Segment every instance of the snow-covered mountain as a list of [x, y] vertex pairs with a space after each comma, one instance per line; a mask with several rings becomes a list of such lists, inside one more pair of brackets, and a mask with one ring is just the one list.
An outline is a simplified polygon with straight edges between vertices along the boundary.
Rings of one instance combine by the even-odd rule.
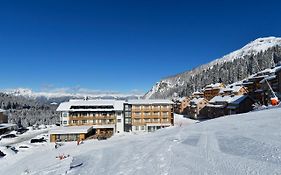
[[154, 85], [150, 91], [145, 94], [144, 98], [166, 98], [174, 96], [172, 95], [183, 96], [188, 95], [194, 91], [199, 90], [208, 84], [217, 82], [221, 80], [227, 84], [235, 82], [243, 79], [250, 75], [259, 71], [256, 62], [257, 59], [260, 68], [263, 69], [268, 68], [272, 66], [281, 61], [281, 38], [273, 37], [266, 37], [264, 38], [259, 38], [251, 42], [240, 49], [230, 53], [207, 64], [202, 65], [189, 71], [173, 76], [164, 79]]
[[113, 92], [93, 91], [84, 91], [80, 90], [76, 92], [59, 91], [43, 92], [36, 92], [31, 89], [25, 88], [18, 88], [14, 89], [10, 89], [2, 90], [2, 92], [10, 95], [17, 96], [21, 96], [34, 99], [39, 98], [53, 99], [69, 97], [72, 98], [82, 98], [86, 97], [93, 98], [111, 99], [126, 98], [138, 98], [142, 96], [142, 94], [140, 93], [123, 93]]

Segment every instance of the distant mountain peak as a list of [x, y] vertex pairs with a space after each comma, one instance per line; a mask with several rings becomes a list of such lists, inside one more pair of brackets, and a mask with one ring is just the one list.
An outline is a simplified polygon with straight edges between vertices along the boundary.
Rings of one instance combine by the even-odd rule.
[[[243, 47], [211, 62], [200, 66], [193, 69], [177, 75], [166, 78], [155, 84], [150, 91], [145, 94], [144, 98], [165, 98], [173, 96], [174, 93], [178, 94], [187, 95], [191, 93], [197, 89], [201, 89], [205, 84], [215, 83], [219, 78], [223, 79], [226, 84], [229, 83], [240, 80], [248, 76], [252, 73], [257, 72], [256, 63], [252, 60], [248, 60], [244, 58], [259, 57], [255, 59], [260, 61], [263, 65], [259, 65], [263, 68], [267, 68], [273, 65], [281, 60], [281, 37], [265, 37], [259, 38], [249, 43]], [[266, 52], [273, 47], [280, 47], [267, 54], [260, 56], [257, 55]], [[237, 63], [240, 61], [242, 63]]]

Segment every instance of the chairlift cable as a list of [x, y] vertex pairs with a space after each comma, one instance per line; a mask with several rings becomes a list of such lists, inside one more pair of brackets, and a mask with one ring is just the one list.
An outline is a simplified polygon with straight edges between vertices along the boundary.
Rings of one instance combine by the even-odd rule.
[[[278, 98], [272, 88], [267, 79], [266, 77], [265, 80], [271, 91], [275, 99], [276, 97], [278, 100]], [[256, 64], [260, 72], [261, 71], [262, 71], [259, 65], [257, 60], [254, 58]]]

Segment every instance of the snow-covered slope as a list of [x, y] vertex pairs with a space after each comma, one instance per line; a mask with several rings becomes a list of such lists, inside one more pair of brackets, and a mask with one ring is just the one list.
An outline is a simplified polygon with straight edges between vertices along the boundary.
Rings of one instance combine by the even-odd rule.
[[273, 37], [266, 37], [264, 38], [259, 38], [251, 42], [240, 49], [230, 53], [226, 55], [221, 58], [215, 60], [204, 66], [208, 67], [213, 65], [218, 64], [225, 62], [233, 61], [233, 60], [241, 58], [247, 55], [255, 55], [259, 53], [259, 52], [263, 52], [275, 46], [281, 46], [281, 38]]
[[257, 72], [256, 64], [253, 60], [253, 58], [259, 61], [260, 67], [264, 69], [269, 67], [273, 65], [281, 60], [281, 38], [273, 37], [267, 37], [265, 38], [259, 38], [251, 42], [240, 49], [230, 53], [207, 64], [198, 67], [191, 70], [178, 75], [169, 77], [162, 80], [152, 87], [152, 89], [143, 97], [148, 98], [165, 98], [170, 97], [176, 93], [181, 96], [189, 94], [195, 90], [198, 90], [207, 84], [214, 83], [219, 80], [223, 80], [226, 84], [241, 80], [253, 73]]
[[[79, 174], [83, 175], [94, 174], [135, 175], [157, 174], [161, 175], [212, 174], [222, 175], [255, 174], [280, 174], [281, 170], [281, 129], [280, 125], [281, 121], [281, 107], [276, 109], [266, 110], [244, 114], [228, 116], [198, 123], [189, 124], [184, 122], [174, 127], [163, 129], [153, 133], [137, 135], [132, 134], [115, 136], [109, 140], [101, 141], [92, 140], [84, 142], [84, 144], [77, 146], [76, 143], [68, 143], [57, 149], [54, 148], [54, 144], [37, 145], [36, 149], [32, 147], [16, 154], [9, 154], [0, 160], [1, 167], [0, 174], [11, 174], [15, 175], [20, 174], [43, 174], [47, 175], [60, 174]], [[70, 169], [71, 162], [77, 163], [83, 163], [83, 165], [74, 169]], [[71, 156], [63, 160], [58, 159], [55, 157], [62, 154]], [[5, 152], [5, 148], [0, 148]]]

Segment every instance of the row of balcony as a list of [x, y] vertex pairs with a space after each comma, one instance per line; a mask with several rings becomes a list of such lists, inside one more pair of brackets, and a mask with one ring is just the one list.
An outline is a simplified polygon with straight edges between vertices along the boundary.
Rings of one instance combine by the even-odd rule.
[[169, 111], [172, 109], [169, 107], [167, 107], [163, 108], [165, 107], [159, 108], [160, 107], [156, 108], [145, 107], [143, 108], [138, 108], [134, 107], [133, 109], [132, 107], [132, 111]]
[[72, 126], [79, 125], [105, 125], [116, 124], [116, 121], [115, 120], [111, 121], [94, 121], [96, 122], [92, 121], [90, 121], [84, 120], [86, 121], [78, 120], [70, 120], [70, 125], [74, 125]]
[[68, 118], [71, 120], [86, 120], [101, 119], [114, 119], [117, 117], [113, 116], [72, 116]]
[[168, 118], [171, 116], [167, 115], [132, 115], [132, 118]]

